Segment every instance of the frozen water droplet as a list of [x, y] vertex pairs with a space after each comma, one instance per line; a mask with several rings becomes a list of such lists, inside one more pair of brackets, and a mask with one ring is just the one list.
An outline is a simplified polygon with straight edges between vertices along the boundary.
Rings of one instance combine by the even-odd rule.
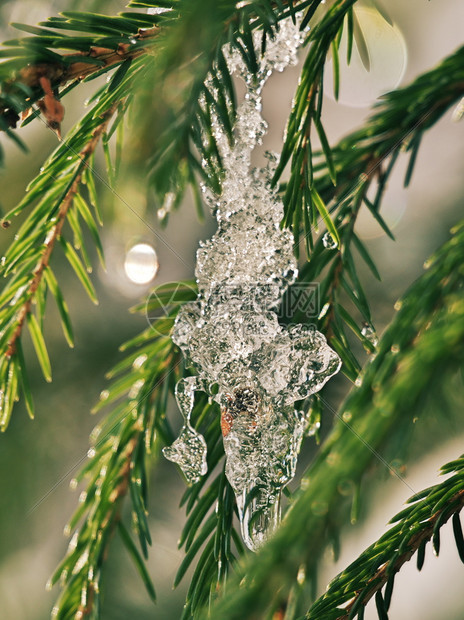
[[463, 97], [453, 111], [452, 115], [452, 119], [455, 123], [456, 122], [460, 121], [464, 115], [464, 97]]
[[374, 347], [377, 346], [378, 342], [378, 338], [376, 332], [372, 324], [365, 323], [361, 331], [361, 333]]
[[137, 357], [132, 364], [132, 366], [134, 369], [138, 369], [142, 367], [142, 365], [146, 362], [147, 358], [147, 356], [146, 354], [142, 354]]
[[147, 13], [150, 14], [154, 15], [159, 14], [163, 14], [163, 13], [171, 11], [173, 9], [166, 7], [152, 7], [147, 9]]
[[[177, 316], [172, 335], [173, 340], [181, 349], [198, 375], [180, 381], [176, 388], [176, 398], [185, 421], [179, 438], [163, 452], [167, 458], [179, 464], [190, 481], [195, 481], [206, 472], [206, 443], [190, 424], [195, 390], [201, 389], [221, 405], [221, 426], [226, 456], [226, 475], [235, 493], [244, 541], [251, 550], [258, 549], [277, 527], [280, 519], [280, 494], [283, 487], [293, 478], [302, 437], [309, 420], [294, 409], [294, 403], [316, 393], [340, 369], [341, 361], [319, 331], [298, 325], [287, 328], [279, 324], [276, 308], [288, 286], [295, 281], [298, 271], [293, 249], [293, 234], [280, 227], [284, 212], [282, 201], [271, 184], [276, 159], [271, 156], [265, 169], [251, 169], [251, 152], [261, 141], [268, 127], [261, 115], [261, 88], [272, 70], [281, 70], [296, 60], [296, 52], [304, 35], [290, 19], [283, 22], [274, 40], [269, 40], [266, 54], [260, 61], [258, 84], [249, 75], [239, 54], [225, 50], [230, 71], [237, 70], [247, 83], [247, 94], [237, 112], [235, 143], [231, 145], [218, 118], [212, 113], [212, 126], [225, 172], [221, 196], [215, 196], [203, 185], [201, 189], [218, 222], [218, 229], [211, 239], [199, 245], [195, 272], [199, 293], [197, 300], [184, 305]], [[207, 86], [214, 90], [212, 79]]]
[[[138, 397], [139, 393], [145, 382], [143, 379], [138, 379], [132, 386], [129, 391], [128, 396], [130, 399], [134, 399]], [[137, 413], [136, 410], [135, 413]]]
[[338, 247], [336, 240], [333, 237], [330, 232], [326, 231], [323, 236], [322, 238], [322, 242], [325, 248], [330, 250], [335, 249]]
[[169, 460], [175, 463], [179, 464], [186, 478], [189, 483], [195, 483], [207, 472], [206, 453], [207, 448], [204, 438], [189, 425], [183, 427], [179, 436], [171, 446], [163, 448], [163, 455]]
[[183, 472], [189, 483], [196, 483], [207, 471], [207, 464], [206, 460], [207, 452], [207, 448], [205, 440], [202, 435], [193, 428], [190, 423], [190, 417], [194, 402], [194, 394], [195, 390], [198, 386], [198, 381], [196, 377], [188, 377], [179, 381], [176, 386], [175, 391], [177, 402], [184, 419], [184, 423], [179, 436], [171, 446], [163, 448], [163, 454], [167, 459], [179, 464]]
[[432, 264], [432, 260], [430, 259], [429, 259], [425, 261], [423, 265], [424, 269], [429, 269]]
[[290, 407], [274, 408], [254, 390], [244, 386], [225, 397], [226, 404], [222, 409], [221, 424], [226, 455], [226, 475], [236, 495], [243, 539], [250, 549], [255, 550], [263, 544], [276, 528], [280, 520], [280, 491], [293, 478], [304, 427], [304, 420]]

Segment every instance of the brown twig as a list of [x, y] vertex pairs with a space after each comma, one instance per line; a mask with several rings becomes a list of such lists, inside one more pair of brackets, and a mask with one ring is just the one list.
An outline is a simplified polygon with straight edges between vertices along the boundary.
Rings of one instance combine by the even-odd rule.
[[[129, 441], [125, 449], [125, 458], [119, 472], [119, 482], [113, 490], [109, 499], [111, 507], [108, 510], [100, 526], [100, 531], [109, 528], [110, 534], [107, 539], [105, 546], [101, 552], [105, 558], [111, 537], [121, 517], [122, 503], [128, 492], [130, 480], [130, 476], [134, 453], [140, 440], [141, 430], [137, 429], [138, 423], [135, 424], [136, 434]], [[96, 583], [90, 579], [87, 583], [86, 602], [80, 604], [75, 617], [79, 620], [92, 614], [94, 603], [96, 588]]]
[[74, 198], [78, 190], [84, 169], [88, 167], [88, 159], [93, 153], [102, 135], [106, 129], [110, 120], [118, 106], [118, 102], [110, 107], [103, 115], [101, 124], [93, 131], [92, 138], [86, 145], [79, 154], [80, 163], [78, 169], [79, 171], [71, 186], [63, 199], [59, 209], [56, 222], [48, 234], [44, 244], [45, 248], [37, 264], [32, 273], [32, 279], [28, 287], [26, 294], [26, 299], [17, 316], [16, 323], [16, 327], [8, 343], [6, 357], [11, 358], [16, 350], [16, 343], [21, 335], [24, 323], [30, 311], [34, 297], [42, 280], [43, 274], [48, 265], [56, 242], [60, 237], [64, 224], [66, 220], [66, 216], [73, 203]]
[[[5, 90], [17, 83], [22, 83], [38, 93], [34, 101], [31, 97], [30, 104], [41, 99], [43, 89], [42, 85], [44, 78], [51, 86], [55, 90], [73, 80], [82, 80], [105, 67], [109, 67], [127, 60], [136, 58], [148, 52], [146, 47], [136, 47], [130, 43], [120, 43], [116, 49], [107, 48], [95, 46], [91, 46], [88, 51], [75, 52], [71, 54], [62, 54], [63, 63], [57, 62], [30, 64], [19, 71], [16, 77], [5, 84]], [[140, 29], [133, 39], [137, 41], [145, 40], [149, 41], [156, 37], [161, 30], [158, 26], [148, 29]], [[7, 107], [0, 105], [0, 116], [4, 118], [9, 127], [15, 127], [18, 118], [16, 114], [12, 114], [12, 110]], [[68, 64], [65, 61], [68, 56], [79, 56], [83, 59]], [[85, 58], [98, 59], [103, 65], [85, 62]]]
[[[451, 498], [442, 509], [435, 512], [428, 521], [428, 525], [419, 533], [413, 533], [410, 539], [407, 550], [395, 560], [393, 567], [387, 562], [381, 566], [371, 578], [369, 581], [373, 586], [363, 595], [361, 605], [365, 606], [374, 595], [382, 589], [392, 575], [397, 573], [408, 560], [416, 553], [423, 542], [428, 540], [432, 537], [436, 523], [442, 516], [444, 512], [453, 506], [453, 510], [450, 510], [448, 515], [443, 519], [441, 525], [445, 525], [452, 515], [460, 511], [464, 505], [464, 490], [460, 490], [456, 495]], [[354, 605], [357, 604], [361, 594], [361, 590], [350, 602], [345, 609], [343, 615], [339, 616], [336, 620], [347, 620]]]

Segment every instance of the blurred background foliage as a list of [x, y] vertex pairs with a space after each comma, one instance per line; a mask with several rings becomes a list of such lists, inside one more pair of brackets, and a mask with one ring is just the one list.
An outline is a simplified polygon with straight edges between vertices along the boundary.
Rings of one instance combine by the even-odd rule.
[[[189, 195], [179, 210], [171, 213], [167, 228], [162, 228], [155, 212], [159, 207], [129, 166], [132, 156], [128, 149], [123, 158], [123, 168], [115, 187], [132, 211], [102, 184], [98, 188], [106, 218], [102, 235], [107, 261], [107, 273], [99, 269], [93, 278], [101, 305], [93, 307], [64, 263], [57, 268], [71, 312], [76, 339], [75, 351], [70, 351], [62, 339], [58, 317], [51, 314], [46, 329], [54, 373], [53, 384], [44, 384], [39, 368], [29, 364], [32, 387], [36, 402], [36, 420], [30, 421], [21, 402], [6, 435], [0, 436], [0, 607], [3, 617], [18, 620], [41, 620], [47, 618], [57, 594], [45, 592], [46, 581], [63, 554], [68, 542], [59, 535], [76, 504], [77, 494], [69, 491], [69, 482], [87, 456], [89, 434], [97, 419], [88, 415], [105, 384], [104, 374], [118, 359], [118, 345], [144, 328], [146, 318], [128, 313], [128, 308], [145, 295], [148, 288], [128, 281], [123, 268], [126, 250], [139, 240], [156, 245], [160, 267], [155, 283], [192, 278], [197, 240], [208, 238], [214, 229], [213, 219], [199, 222]], [[367, 212], [358, 219], [357, 230], [376, 260], [383, 281], [377, 282], [365, 267], [359, 266], [379, 334], [392, 317], [394, 301], [422, 271], [424, 261], [448, 236], [450, 227], [461, 217], [464, 182], [462, 174], [464, 124], [453, 123], [450, 112], [424, 137], [411, 187], [402, 188], [407, 159], [401, 160], [389, 183], [381, 212], [395, 233], [396, 243], [386, 237]], [[158, 605], [153, 609], [134, 567], [116, 536], [107, 561], [102, 619], [117, 620], [129, 617], [170, 619], [179, 617], [185, 594], [184, 582], [173, 593], [171, 586], [183, 554], [176, 548], [185, 513], [177, 508], [185, 485], [175, 468], [161, 458], [152, 469], [150, 484], [150, 526], [154, 543], [147, 563], [158, 593]], [[359, 523], [351, 529], [336, 566], [328, 553], [320, 582], [324, 584], [380, 534], [388, 518], [411, 493], [433, 483], [438, 466], [459, 454], [463, 436], [458, 423], [462, 401], [461, 378], [450, 377], [438, 401], [423, 404], [431, 410], [431, 415], [420, 417], [403, 457], [389, 464], [407, 478], [408, 488], [385, 469], [385, 481], [365, 494]], [[464, 8], [458, 0], [440, 4], [392, 0], [387, 8], [407, 44], [407, 66], [401, 83], [406, 84], [461, 44]], [[463, 580], [451, 531], [445, 537], [439, 561], [429, 557], [420, 577], [410, 565], [397, 581], [392, 607], [392, 618], [458, 620], [464, 613], [459, 583]], [[27, 184], [56, 145], [56, 137], [41, 122], [33, 122], [20, 132], [30, 151], [27, 155], [1, 136], [7, 162], [0, 174], [0, 203], [5, 212], [20, 200]], [[47, 2], [23, 0], [3, 2], [0, 8], [1, 40], [17, 35], [8, 26], [9, 22], [35, 23], [62, 10], [96, 10], [111, 14], [125, 9], [121, 2]], [[264, 116], [271, 126], [264, 147], [278, 152], [300, 68], [296, 67], [272, 77], [264, 93]], [[324, 125], [331, 143], [362, 124], [369, 112], [368, 104], [357, 108], [326, 97], [324, 104]], [[65, 100], [64, 134], [83, 113], [86, 99], [96, 90], [93, 82], [75, 89]], [[325, 396], [335, 409], [350, 387], [348, 380], [340, 375], [330, 386]], [[310, 440], [299, 462], [302, 472], [316, 451]], [[15, 232], [16, 224], [0, 234], [0, 252], [4, 251]], [[323, 437], [333, 424], [332, 414], [326, 410], [321, 431]], [[133, 211], [157, 230], [157, 239]], [[174, 407], [172, 417], [174, 428], [181, 423]], [[176, 249], [175, 256], [160, 238]], [[103, 171], [105, 162], [96, 160]], [[344, 99], [352, 104], [349, 92]], [[410, 470], [406, 463], [416, 462]]]

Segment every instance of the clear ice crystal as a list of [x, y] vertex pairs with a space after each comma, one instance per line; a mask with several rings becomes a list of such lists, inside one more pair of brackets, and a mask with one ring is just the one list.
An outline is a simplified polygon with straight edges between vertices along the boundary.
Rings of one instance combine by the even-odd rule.
[[338, 246], [336, 241], [333, 237], [330, 232], [326, 231], [323, 236], [322, 238], [322, 242], [325, 248], [328, 249], [336, 249]]
[[378, 342], [378, 337], [376, 332], [374, 326], [368, 323], [365, 323], [361, 331], [361, 333], [374, 347], [377, 346]]
[[207, 448], [204, 437], [193, 428], [190, 423], [190, 417], [194, 402], [194, 394], [196, 389], [200, 389], [197, 377], [188, 377], [179, 381], [176, 386], [176, 397], [178, 405], [184, 419], [184, 423], [179, 436], [171, 446], [163, 448], [163, 455], [168, 459], [178, 464], [181, 468], [188, 482], [193, 483], [197, 482], [207, 471], [207, 464], [206, 460]]
[[234, 145], [230, 145], [217, 119], [213, 118], [213, 127], [225, 172], [221, 197], [211, 195], [207, 189], [203, 191], [217, 218], [218, 229], [211, 239], [200, 244], [197, 254], [196, 275], [199, 293], [196, 301], [185, 304], [177, 316], [172, 337], [198, 375], [181, 380], [176, 389], [176, 398], [185, 421], [180, 436], [171, 446], [162, 450], [167, 458], [180, 464], [188, 480], [193, 482], [206, 472], [206, 445], [204, 439], [190, 424], [195, 390], [203, 390], [221, 406], [221, 426], [226, 456], [226, 475], [236, 495], [243, 538], [249, 549], [256, 550], [276, 528], [280, 520], [280, 490], [293, 478], [301, 442], [308, 420], [294, 408], [294, 403], [317, 392], [340, 369], [340, 359], [317, 330], [298, 325], [288, 328], [279, 324], [276, 309], [285, 291], [295, 280], [298, 272], [293, 250], [293, 237], [290, 231], [280, 228], [284, 206], [270, 183], [278, 157], [267, 153], [268, 165], [263, 169], [251, 169], [251, 151], [261, 142], [267, 127], [261, 115], [261, 92], [264, 82], [274, 69], [281, 71], [288, 65], [296, 62], [296, 53], [303, 36], [298, 26], [285, 19], [263, 56], [257, 82], [251, 78], [237, 54], [226, 52], [230, 69], [238, 71], [247, 83], [247, 94], [237, 113]]

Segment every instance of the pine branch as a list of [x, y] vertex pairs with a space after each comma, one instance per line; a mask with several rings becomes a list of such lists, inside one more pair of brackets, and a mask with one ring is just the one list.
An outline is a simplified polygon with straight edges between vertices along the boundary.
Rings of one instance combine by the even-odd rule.
[[[212, 610], [213, 615], [233, 619], [263, 616], [287, 608], [289, 597], [294, 596], [299, 574], [311, 576], [332, 531], [349, 509], [343, 499], [343, 491], [347, 481], [352, 492], [361, 481], [366, 469], [378, 459], [378, 449], [400, 440], [417, 412], [418, 405], [442, 380], [463, 365], [464, 319], [464, 303], [462, 298], [463, 274], [458, 273], [464, 247], [464, 223], [453, 229], [451, 238], [427, 264], [428, 269], [410, 289], [398, 306], [398, 313], [381, 339], [376, 357], [370, 361], [363, 372], [361, 385], [353, 389], [337, 416], [337, 423], [304, 477], [300, 492], [281, 528], [260, 552], [241, 566], [237, 576], [233, 578], [224, 597]], [[247, 575], [245, 583], [239, 588], [239, 582]]]
[[[43, 333], [43, 328], [47, 291], [51, 292], [57, 304], [66, 338], [70, 346], [74, 344], [69, 311], [50, 263], [57, 240], [63, 247], [65, 255], [93, 301], [98, 301], [86, 270], [91, 269], [84, 246], [78, 218], [82, 217], [91, 231], [100, 252], [101, 247], [96, 224], [91, 213], [79, 191], [84, 179], [88, 180], [90, 171], [89, 162], [121, 100], [115, 99], [102, 109], [98, 108], [90, 113], [72, 136], [60, 146], [44, 167], [35, 181], [30, 185], [28, 195], [7, 217], [16, 215], [39, 198], [39, 202], [19, 230], [2, 261], [2, 276], [8, 279], [0, 297], [0, 319], [2, 326], [0, 345], [3, 360], [0, 364], [0, 389], [2, 396], [0, 425], [2, 432], [7, 428], [15, 402], [23, 392], [29, 415], [34, 417], [34, 404], [27, 377], [27, 370], [21, 342], [26, 323], [45, 379], [51, 382], [51, 366]], [[70, 243], [66, 240], [63, 229], [66, 221], [71, 223], [74, 233], [76, 246], [80, 248], [85, 267]]]
[[356, 616], [362, 617], [363, 611], [368, 602], [375, 597], [380, 617], [386, 617], [390, 604], [395, 576], [406, 563], [417, 553], [418, 569], [422, 567], [426, 545], [431, 539], [435, 554], [439, 554], [441, 528], [452, 518], [457, 548], [462, 558], [464, 548], [459, 513], [464, 505], [464, 457], [442, 467], [442, 473], [456, 472], [452, 477], [415, 495], [407, 501], [408, 507], [391, 519], [390, 523], [394, 524], [379, 540], [365, 550], [360, 556], [332, 581], [326, 593], [313, 604], [307, 615], [308, 619], [326, 620], [334, 618], [338, 620], [350, 620]]
[[[179, 378], [180, 368], [180, 357], [168, 334], [182, 301], [191, 300], [196, 293], [190, 284], [183, 285], [177, 284], [173, 289], [167, 285], [158, 288], [149, 308], [150, 313], [162, 308], [168, 309], [167, 316], [158, 319], [152, 325], [121, 348], [133, 350], [107, 374], [113, 380], [108, 389], [103, 391], [95, 412], [112, 404], [112, 408], [105, 419], [92, 433], [92, 446], [88, 454], [89, 460], [72, 483], [73, 488], [84, 479], [88, 479], [88, 486], [80, 497], [80, 505], [64, 530], [68, 535], [74, 530], [68, 552], [49, 582], [50, 588], [60, 580], [62, 592], [54, 608], [54, 618], [62, 619], [97, 617], [103, 568], [112, 536], [117, 530], [133, 559], [151, 598], [155, 600], [155, 591], [144, 562], [151, 540], [147, 518], [148, 500], [148, 485], [146, 467], [150, 455], [173, 441], [173, 435], [166, 419], [167, 402]], [[122, 517], [123, 506], [129, 499], [131, 504], [132, 528], [139, 541], [141, 556]], [[146, 304], [133, 310], [145, 312]]]
[[[160, 30], [155, 22], [163, 20], [158, 16], [130, 14], [114, 18], [88, 13], [65, 12], [58, 18], [51, 18], [42, 24], [45, 28], [35, 27], [22, 24], [12, 24], [17, 28], [33, 34], [35, 36], [6, 42], [10, 47], [1, 51], [1, 56], [9, 59], [0, 64], [0, 129], [6, 130], [17, 125], [20, 114], [24, 120], [32, 113], [31, 104], [38, 103], [48, 122], [53, 123], [53, 109], [59, 99], [81, 82], [102, 74], [118, 65], [146, 54]], [[62, 29], [92, 34], [82, 37], [63, 35]], [[74, 50], [69, 54], [59, 54], [53, 51], [54, 48]]]
[[[305, 60], [291, 113], [287, 124], [285, 141], [282, 149], [281, 158], [274, 177], [274, 183], [279, 180], [288, 163], [291, 161], [290, 180], [286, 183], [284, 198], [285, 213], [283, 222], [287, 226], [293, 228], [296, 242], [298, 241], [300, 226], [303, 219], [305, 233], [309, 233], [311, 228], [316, 225], [318, 217], [322, 217], [337, 242], [338, 233], [313, 182], [313, 157], [311, 145], [311, 131], [314, 126], [321, 141], [332, 184], [336, 185], [336, 172], [321, 119], [323, 90], [322, 81], [324, 66], [330, 49], [337, 54], [337, 45], [347, 16], [352, 16], [352, 8], [356, 0], [336, 0], [327, 10], [325, 14], [314, 26], [311, 20], [319, 3], [314, 3], [307, 11], [301, 27], [310, 22], [313, 27], [307, 36], [306, 44], [312, 44]], [[353, 32], [348, 29], [348, 47], [352, 45]], [[312, 242], [312, 237], [308, 234], [308, 241]]]
[[[321, 315], [318, 320], [318, 329], [324, 332], [343, 360], [345, 374], [354, 381], [360, 369], [359, 364], [351, 352], [351, 347], [347, 339], [347, 329], [355, 334], [369, 353], [375, 352], [375, 332], [367, 298], [357, 275], [355, 264], [355, 250], [377, 279], [381, 279], [373, 259], [353, 229], [360, 209], [367, 207], [384, 231], [393, 237], [381, 214], [381, 204], [384, 191], [399, 156], [403, 152], [412, 152], [404, 183], [409, 183], [419, 147], [426, 131], [435, 125], [447, 110], [458, 102], [464, 94], [464, 48], [460, 48], [434, 68], [420, 76], [411, 84], [385, 96], [376, 106], [373, 114], [364, 126], [343, 139], [331, 149], [331, 157], [336, 170], [337, 184], [333, 184], [326, 153], [322, 151], [314, 154], [314, 185], [333, 216], [340, 240], [337, 249], [334, 242], [332, 252], [324, 246], [324, 237], [319, 238], [313, 245], [312, 236], [317, 228], [305, 217], [303, 231], [308, 247], [309, 262], [302, 268], [298, 284], [318, 281], [324, 269], [328, 270], [320, 286]], [[342, 297], [345, 292], [362, 319], [364, 331]], [[303, 315], [295, 315], [295, 321], [300, 322], [305, 320]], [[370, 197], [370, 190], [374, 190], [374, 198]], [[364, 334], [370, 332], [371, 340]]]
[[103, 116], [101, 124], [94, 130], [92, 138], [79, 154], [80, 163], [77, 168], [72, 184], [61, 202], [55, 223], [49, 232], [45, 241], [42, 255], [33, 271], [33, 276], [24, 295], [25, 301], [15, 318], [16, 326], [7, 344], [6, 358], [11, 358], [16, 351], [16, 343], [21, 335], [25, 320], [31, 311], [31, 307], [38, 289], [41, 283], [47, 268], [56, 242], [60, 239], [63, 227], [69, 210], [72, 206], [80, 185], [84, 171], [88, 166], [88, 161], [93, 154], [99, 141], [114, 113], [117, 106], [113, 105]]

